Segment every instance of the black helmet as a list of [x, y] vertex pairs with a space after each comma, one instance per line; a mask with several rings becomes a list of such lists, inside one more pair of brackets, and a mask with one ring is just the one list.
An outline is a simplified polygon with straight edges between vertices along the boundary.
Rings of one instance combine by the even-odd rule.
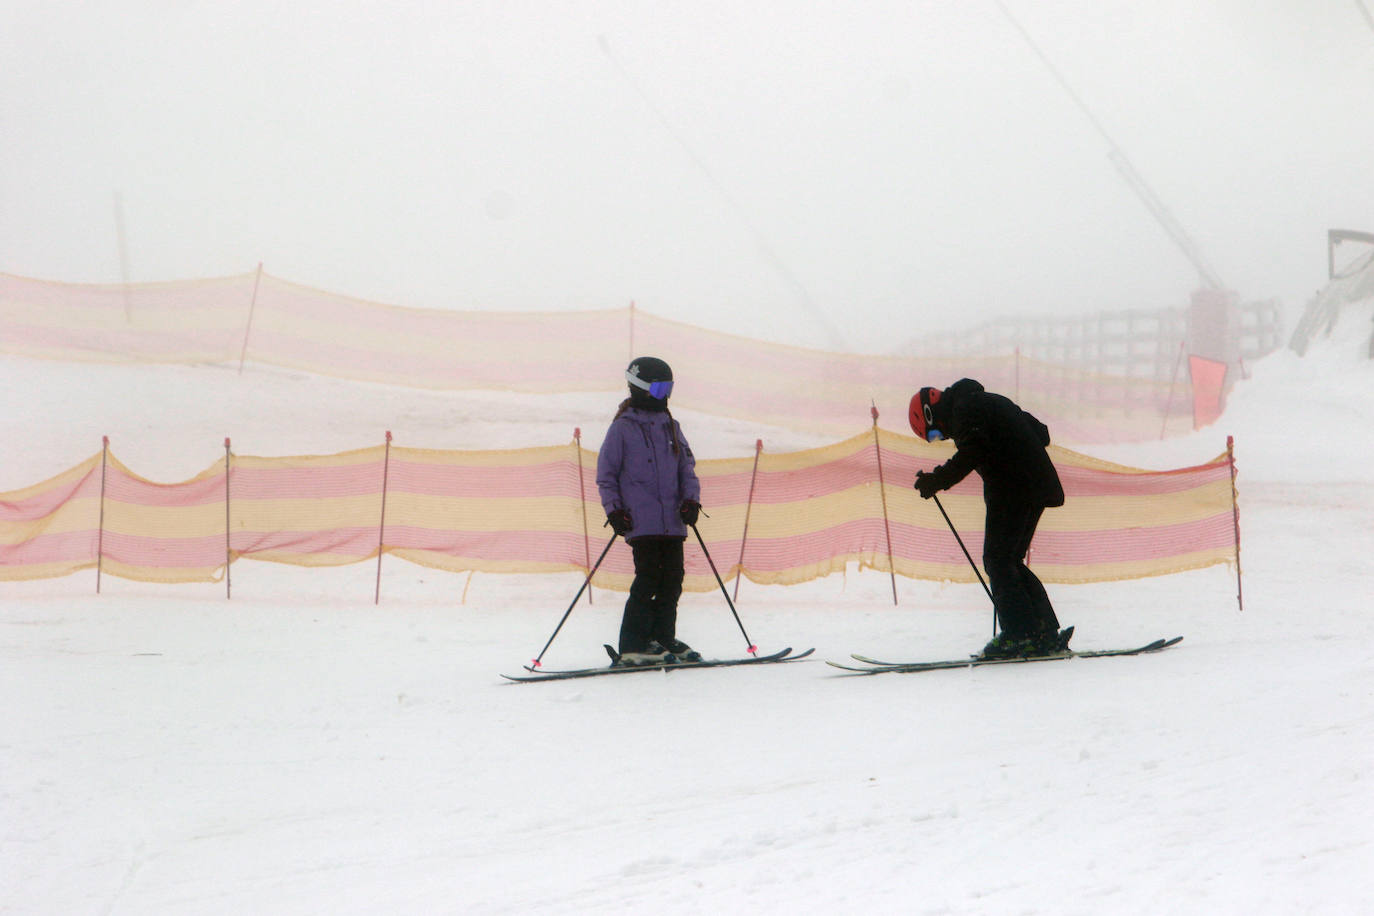
[[664, 361], [654, 357], [640, 357], [633, 360], [627, 368], [625, 376], [628, 383], [631, 399], [636, 405], [651, 406], [662, 406], [671, 394], [673, 383], [672, 368]]

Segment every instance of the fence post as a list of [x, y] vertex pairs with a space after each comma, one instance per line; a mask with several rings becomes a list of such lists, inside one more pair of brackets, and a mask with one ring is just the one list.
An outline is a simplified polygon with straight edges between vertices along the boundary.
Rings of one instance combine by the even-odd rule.
[[382, 561], [384, 550], [384, 541], [386, 504], [389, 470], [389, 456], [392, 438], [391, 430], [386, 430], [386, 440], [381, 505], [381, 515], [379, 531], [379, 542], [376, 581], [376, 589], [374, 597], [374, 605], [379, 604]]
[[880, 492], [889, 561], [890, 572], [894, 605], [898, 604], [897, 589], [895, 579], [895, 562], [893, 557], [892, 544], [886, 499], [879, 433], [877, 422], [879, 414], [875, 404], [871, 402], [872, 427], [874, 436], [880, 487]]
[[746, 506], [746, 513], [744, 521], [739, 557], [736, 567], [736, 576], [732, 600], [737, 600], [740, 581], [743, 576], [743, 562], [752, 506], [752, 501], [755, 489], [759, 460], [762, 448], [762, 440], [757, 438], [751, 481]]
[[1237, 587], [1238, 610], [1243, 611], [1242, 581], [1241, 572], [1239, 517], [1237, 495], [1235, 484], [1236, 474], [1234, 455], [1234, 436], [1227, 435], [1227, 456], [1230, 469], [1233, 510]]
[[101, 590], [101, 580], [103, 569], [103, 527], [106, 485], [106, 471], [108, 452], [109, 438], [106, 434], [102, 439], [101, 484], [99, 506], [97, 548], [97, 574], [96, 591], [98, 595]]
[[229, 437], [225, 437], [224, 441], [225, 455], [225, 473], [226, 533], [225, 541], [226, 555], [225, 577], [226, 581], [226, 600], [231, 599], [231, 560], [232, 562], [230, 507], [230, 449], [231, 441]]
[[262, 271], [262, 262], [259, 262], [255, 276], [248, 318], [245, 328], [245, 332], [241, 352], [238, 374], [242, 375], [251, 329]]
[[590, 579], [591, 569], [590, 548], [586, 501], [580, 432], [580, 426], [574, 429], [575, 460], [578, 468], [579, 489], [578, 494], [581, 508], [584, 533], [584, 546], [586, 566], [589, 575], [586, 592], [589, 605], [593, 603], [591, 583]]

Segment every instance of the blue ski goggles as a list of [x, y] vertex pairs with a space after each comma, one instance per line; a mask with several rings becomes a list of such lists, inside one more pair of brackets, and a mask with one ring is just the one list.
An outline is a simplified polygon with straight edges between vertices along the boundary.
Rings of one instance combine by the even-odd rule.
[[650, 396], [659, 400], [667, 399], [671, 393], [673, 386], [673, 380], [647, 382], [626, 371], [625, 377], [630, 384], [636, 387], [649, 392]]
[[944, 436], [942, 432], [934, 426], [935, 422], [931, 406], [927, 403], [922, 405], [923, 411], [923, 416], [926, 426], [926, 438], [928, 442], [934, 442], [943, 440]]

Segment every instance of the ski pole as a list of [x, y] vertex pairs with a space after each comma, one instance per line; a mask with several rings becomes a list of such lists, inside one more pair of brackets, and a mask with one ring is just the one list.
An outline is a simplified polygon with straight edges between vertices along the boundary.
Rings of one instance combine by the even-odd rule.
[[537, 668], [541, 666], [542, 656], [547, 650], [570, 615], [578, 600], [590, 584], [593, 576], [599, 567], [617, 538], [618, 534], [614, 533], [588, 573], [584, 582], [557, 626], [537, 657], [532, 660], [532, 667]]
[[709, 553], [697, 527], [694, 523], [691, 527], [715, 576], [727, 603], [748, 645], [747, 651], [753, 655], [757, 656], [757, 646], [753, 644], [743, 626], [738, 614]]
[[936, 494], [931, 494], [934, 500], [951, 531], [978, 578], [994, 607], [994, 633], [997, 625], [997, 615], [995, 601], [989, 588], [981, 573], [978, 569], [947, 513]]

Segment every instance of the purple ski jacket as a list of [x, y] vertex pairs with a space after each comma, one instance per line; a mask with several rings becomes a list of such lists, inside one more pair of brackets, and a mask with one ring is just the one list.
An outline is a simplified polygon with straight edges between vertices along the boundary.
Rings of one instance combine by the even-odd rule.
[[[678, 512], [683, 501], [700, 501], [700, 484], [695, 472], [695, 458], [677, 422], [667, 412], [628, 407], [611, 423], [599, 452], [597, 470], [597, 482], [603, 507], [607, 515], [618, 509], [625, 509], [631, 517], [632, 527], [625, 539], [648, 536], [686, 537], [687, 529]], [[676, 435], [678, 454], [673, 453], [670, 431]]]

